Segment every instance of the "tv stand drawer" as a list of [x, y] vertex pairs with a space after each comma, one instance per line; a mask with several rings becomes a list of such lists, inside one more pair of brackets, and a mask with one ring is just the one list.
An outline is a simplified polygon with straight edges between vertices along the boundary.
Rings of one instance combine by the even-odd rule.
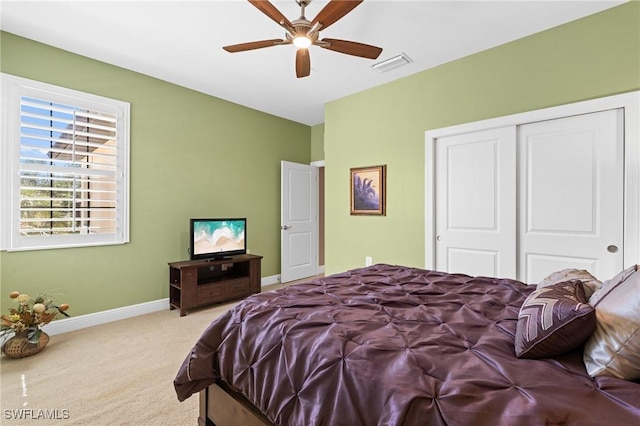
[[238, 278], [240, 279], [231, 280], [226, 283], [226, 295], [230, 298], [243, 296], [250, 293], [250, 278]]
[[198, 286], [198, 303], [206, 303], [215, 302], [221, 300], [225, 298], [225, 285], [222, 283], [213, 284], [203, 285]]

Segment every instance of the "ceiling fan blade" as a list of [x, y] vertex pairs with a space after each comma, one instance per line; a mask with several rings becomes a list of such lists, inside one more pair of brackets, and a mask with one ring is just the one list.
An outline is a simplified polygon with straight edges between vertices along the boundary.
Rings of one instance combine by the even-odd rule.
[[270, 40], [265, 40], [243, 43], [233, 45], [225, 46], [222, 48], [228, 52], [233, 53], [251, 50], [263, 48], [283, 44], [287, 44], [288, 42], [284, 40], [280, 39], [268, 39]]
[[274, 6], [270, 2], [266, 0], [248, 0], [250, 3], [274, 21], [279, 25], [285, 24], [287, 28], [291, 28], [292, 26], [291, 22]]
[[310, 58], [308, 49], [304, 48], [298, 48], [296, 55], [296, 74], [298, 78], [306, 77], [310, 75]]
[[332, 0], [321, 10], [311, 23], [311, 28], [318, 22], [322, 24], [321, 29], [325, 29], [340, 19], [360, 4], [364, 0]]
[[[379, 47], [350, 41], [328, 38], [324, 38], [318, 44], [320, 47], [342, 53], [350, 55], [362, 57], [370, 59], [376, 59], [381, 53], [383, 49]], [[326, 41], [329, 44], [325, 44]]]

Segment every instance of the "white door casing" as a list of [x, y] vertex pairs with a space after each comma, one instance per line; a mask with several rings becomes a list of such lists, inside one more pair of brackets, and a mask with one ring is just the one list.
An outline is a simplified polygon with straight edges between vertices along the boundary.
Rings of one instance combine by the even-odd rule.
[[486, 276], [510, 278], [516, 278], [516, 216], [513, 207], [516, 201], [516, 154], [515, 133], [513, 126], [439, 138], [435, 148], [436, 152], [436, 269], [475, 276]]
[[317, 221], [317, 167], [285, 161], [281, 161], [281, 282], [287, 282], [315, 275], [317, 271], [318, 226]]
[[586, 269], [597, 277], [612, 277], [623, 269], [623, 163], [622, 110], [617, 109], [522, 125], [518, 129], [519, 165], [519, 248], [519, 269], [523, 282], [538, 283], [552, 272], [568, 268]]
[[[618, 255], [624, 267], [640, 262], [640, 91], [597, 99], [507, 116], [428, 131], [425, 134], [425, 268], [436, 269], [436, 175], [436, 141], [441, 138], [509, 126], [515, 127], [531, 123], [591, 113], [618, 109], [615, 120], [624, 140], [624, 149], [613, 148], [615, 158], [622, 157], [622, 167], [616, 167], [619, 174], [621, 169], [624, 181], [615, 191], [622, 192], [624, 200], [622, 225], [624, 238], [620, 245], [608, 241], [602, 248], [611, 250], [614, 245], [618, 248]], [[523, 253], [518, 262], [518, 279], [536, 282], [543, 269], [539, 268], [537, 273], [531, 267], [528, 273], [522, 265]], [[602, 279], [610, 279], [610, 273], [598, 266], [596, 276]], [[591, 206], [596, 206], [594, 214], [603, 215], [598, 211], [605, 199], [591, 200]], [[531, 216], [532, 223], [537, 226], [546, 217], [542, 214]], [[620, 225], [620, 220], [607, 219], [598, 232], [612, 224]], [[585, 191], [580, 202], [583, 206], [588, 204], [588, 198]], [[604, 195], [602, 189], [598, 189], [599, 197], [612, 197], [611, 192]], [[530, 248], [522, 249], [520, 240], [517, 247], [522, 253]], [[564, 267], [558, 263], [553, 266], [548, 262], [549, 267]], [[520, 227], [523, 218], [518, 216], [518, 226]], [[537, 172], [542, 172], [545, 168], [539, 167]], [[525, 185], [521, 178], [518, 185]], [[538, 151], [544, 149], [544, 145], [540, 145]], [[597, 151], [593, 159], [599, 157]], [[594, 188], [602, 184], [598, 181]], [[566, 149], [572, 142], [567, 142]], [[580, 219], [585, 223], [585, 216]], [[529, 274], [528, 278], [522, 274]], [[595, 178], [600, 179], [601, 175]]]

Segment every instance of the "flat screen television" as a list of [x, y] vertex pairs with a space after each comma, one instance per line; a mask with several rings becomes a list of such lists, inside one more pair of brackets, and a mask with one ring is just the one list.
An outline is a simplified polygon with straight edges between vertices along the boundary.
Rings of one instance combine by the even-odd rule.
[[190, 256], [191, 260], [204, 259], [222, 259], [246, 253], [246, 218], [206, 218], [202, 219], [190, 219]]

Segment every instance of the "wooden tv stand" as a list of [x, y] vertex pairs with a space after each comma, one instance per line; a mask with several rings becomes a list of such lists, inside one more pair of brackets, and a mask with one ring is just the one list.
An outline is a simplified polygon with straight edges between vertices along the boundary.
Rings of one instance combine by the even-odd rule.
[[186, 315], [186, 310], [239, 298], [261, 292], [261, 256], [248, 254], [229, 257], [228, 259], [215, 260], [211, 259], [174, 262], [169, 263], [169, 288], [170, 310], [180, 309], [180, 316]]

